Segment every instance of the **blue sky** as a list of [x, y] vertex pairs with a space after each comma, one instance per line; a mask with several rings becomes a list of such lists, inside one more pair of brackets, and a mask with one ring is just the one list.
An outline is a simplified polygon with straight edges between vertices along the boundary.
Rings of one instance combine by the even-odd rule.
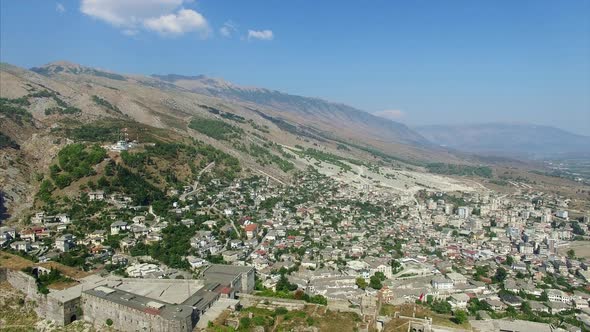
[[0, 5], [0, 60], [24, 67], [36, 66], [56, 60], [65, 60], [125, 73], [158, 74], [173, 73], [189, 75], [202, 74], [223, 78], [240, 84], [259, 86], [346, 103], [370, 112], [380, 112], [410, 125], [489, 122], [529, 122], [555, 126], [590, 136], [590, 0], [425, 1], [421, 0], [399, 1], [383, 0], [351, 1], [105, 0], [61, 1], [1, 0]]

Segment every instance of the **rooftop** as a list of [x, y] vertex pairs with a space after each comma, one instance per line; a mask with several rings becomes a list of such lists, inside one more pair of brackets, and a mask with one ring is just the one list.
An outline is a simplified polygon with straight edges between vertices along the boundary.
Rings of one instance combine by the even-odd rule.
[[192, 306], [182, 305], [168, 304], [143, 296], [131, 293], [117, 289], [104, 286], [100, 286], [93, 289], [83, 291], [83, 293], [98, 297], [109, 301], [135, 309], [153, 315], [158, 315], [169, 320], [183, 320], [192, 315], [193, 311]]
[[198, 280], [163, 279], [130, 279], [122, 279], [122, 282], [115, 287], [120, 290], [162, 301], [171, 304], [180, 304], [184, 302], [200, 290], [204, 285], [202, 281]]

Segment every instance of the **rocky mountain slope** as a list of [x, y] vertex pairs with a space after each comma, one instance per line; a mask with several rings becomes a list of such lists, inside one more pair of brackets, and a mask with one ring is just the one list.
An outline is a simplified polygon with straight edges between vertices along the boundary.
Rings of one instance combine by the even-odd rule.
[[401, 143], [424, 147], [433, 146], [420, 135], [403, 124], [390, 120], [381, 118], [368, 113], [343, 104], [329, 102], [321, 99], [293, 95], [274, 90], [260, 88], [239, 86], [223, 80], [202, 76], [172, 75], [151, 75], [153, 77], [197, 93], [220, 98], [225, 100], [249, 104], [255, 107], [263, 107], [277, 110], [284, 116], [298, 120], [304, 119], [313, 128], [330, 131], [343, 130], [358, 131], [369, 137], [393, 143]]
[[420, 133], [431, 141], [445, 147], [482, 154], [528, 158], [551, 157], [562, 155], [583, 155], [590, 156], [590, 137], [578, 135], [554, 127], [524, 124], [487, 123], [489, 124], [457, 125], [443, 125], [425, 126], [414, 128]]
[[[270, 90], [238, 87], [229, 83], [202, 77], [125, 75], [65, 62], [57, 62], [29, 70], [6, 64], [0, 66], [0, 172], [2, 202], [5, 206], [0, 212], [16, 216], [36, 203], [35, 193], [60, 184], [55, 190], [64, 195], [74, 194], [80, 190], [68, 190], [69, 186], [86, 187], [88, 183], [99, 180], [105, 164], [94, 164], [92, 172], [85, 167], [82, 175], [86, 180], [80, 180], [80, 170], [65, 171], [56, 160], [60, 151], [67, 145], [75, 142], [84, 144], [90, 151], [93, 144], [108, 146], [123, 137], [143, 143], [160, 144], [153, 149], [146, 145], [144, 156], [149, 164], [129, 162], [137, 167], [140, 176], [149, 178], [149, 183], [163, 192], [180, 176], [185, 184], [205, 164], [191, 162], [191, 168], [177, 164], [180, 150], [210, 157], [196, 160], [230, 160], [232, 165], [215, 165], [217, 174], [235, 166], [229, 157], [238, 159], [242, 170], [271, 177], [279, 181], [288, 179], [293, 171], [305, 168], [319, 161], [325, 161], [346, 171], [368, 162], [380, 162], [400, 168], [418, 168], [427, 161], [464, 162], [461, 158], [434, 147], [418, 134], [401, 124], [381, 119], [353, 108], [316, 99], [289, 95]], [[174, 151], [160, 160], [152, 159], [157, 151]], [[153, 167], [153, 163], [175, 171], [169, 174]], [[49, 176], [53, 185], [40, 188]], [[120, 164], [118, 157], [109, 155], [110, 159]]]

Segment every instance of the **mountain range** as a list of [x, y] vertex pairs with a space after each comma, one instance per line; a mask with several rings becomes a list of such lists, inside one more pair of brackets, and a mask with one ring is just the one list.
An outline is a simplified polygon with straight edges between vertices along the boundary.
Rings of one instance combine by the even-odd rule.
[[590, 156], [590, 137], [579, 135], [554, 127], [529, 124], [503, 123], [485, 123], [483, 124], [455, 125], [436, 125], [415, 127], [414, 129], [433, 143], [443, 147], [485, 155], [491, 155], [504, 156], [522, 159], [552, 158], [562, 156]]
[[[293, 169], [305, 169], [309, 163], [291, 157], [284, 147], [306, 151], [308, 158], [325, 159], [337, 164], [342, 161], [367, 160], [381, 161], [401, 167], [419, 167], [427, 161], [454, 162], [465, 162], [462, 158], [434, 145], [413, 130], [400, 123], [383, 119], [346, 105], [259, 88], [243, 87], [222, 80], [200, 76], [163, 75], [159, 76], [128, 75], [62, 61], [28, 69], [6, 64], [0, 66], [0, 195], [11, 214], [34, 205], [35, 195], [50, 166], [54, 164], [60, 150], [72, 142], [111, 144], [123, 135], [141, 142], [202, 142], [237, 159], [244, 168], [280, 179], [288, 179]], [[179, 164], [177, 177], [186, 173]]]
[[[56, 175], [47, 173], [62, 149], [73, 142], [88, 144], [111, 144], [123, 136], [143, 142], [161, 142], [187, 144], [204, 144], [239, 161], [244, 170], [286, 181], [294, 169], [306, 169], [312, 160], [323, 160], [339, 166], [362, 165], [367, 162], [426, 172], [449, 171], [475, 175], [482, 165], [498, 159], [487, 159], [474, 156], [470, 152], [510, 152], [511, 157], [521, 152], [542, 151], [562, 152], [559, 147], [567, 147], [569, 151], [585, 151], [587, 138], [566, 133], [553, 128], [482, 126], [453, 127], [433, 126], [413, 129], [401, 123], [379, 117], [347, 105], [261, 88], [240, 86], [224, 80], [205, 76], [161, 75], [128, 75], [61, 61], [29, 69], [6, 64], [0, 64], [0, 201], [0, 216], [5, 210], [14, 215], [32, 206], [44, 178]], [[176, 173], [166, 175], [167, 180], [187, 176], [187, 164], [169, 157], [162, 162]], [[152, 185], [158, 186], [158, 178], [165, 174], [156, 169]], [[445, 167], [444, 164], [461, 164], [461, 167]], [[68, 182], [61, 182], [67, 186], [59, 190], [68, 191]], [[292, 155], [295, 150], [299, 158]]]

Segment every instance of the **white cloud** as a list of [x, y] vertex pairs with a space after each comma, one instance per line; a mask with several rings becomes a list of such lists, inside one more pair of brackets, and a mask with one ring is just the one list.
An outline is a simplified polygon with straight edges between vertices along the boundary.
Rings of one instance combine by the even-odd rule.
[[127, 36], [134, 36], [138, 34], [139, 32], [138, 30], [134, 29], [124, 29], [123, 31], [122, 29], [122, 33]]
[[231, 35], [231, 31], [228, 27], [224, 26], [223, 26], [220, 28], [220, 32], [222, 36], [226, 37], [230, 37]]
[[62, 12], [63, 14], [66, 10], [63, 4], [59, 3], [56, 3], [56, 11], [61, 14]]
[[179, 35], [188, 32], [195, 31], [200, 32], [203, 36], [207, 35], [209, 29], [207, 21], [201, 14], [191, 9], [180, 8], [183, 4], [192, 2], [192, 0], [82, 0], [80, 9], [82, 13], [94, 18], [101, 20], [121, 29], [124, 34], [129, 35], [136, 35], [140, 29], [145, 29], [157, 32], [163, 35]]
[[199, 13], [193, 10], [187, 9], [181, 9], [175, 14], [164, 15], [157, 18], [152, 18], [145, 20], [144, 25], [147, 29], [155, 31], [163, 35], [180, 35], [192, 31], [199, 31], [203, 37], [207, 36], [209, 32], [209, 27], [205, 18]]
[[235, 25], [232, 21], [228, 21], [223, 24], [223, 25], [219, 30], [220, 34], [225, 37], [231, 37], [233, 33], [238, 31], [237, 28], [236, 23]]
[[272, 40], [274, 39], [274, 35], [272, 31], [270, 30], [248, 30], [248, 37], [247, 35], [248, 40], [254, 39], [263, 40]]
[[380, 117], [393, 120], [398, 120], [404, 117], [406, 113], [400, 110], [384, 110], [382, 111], [374, 112], [373, 114]]

